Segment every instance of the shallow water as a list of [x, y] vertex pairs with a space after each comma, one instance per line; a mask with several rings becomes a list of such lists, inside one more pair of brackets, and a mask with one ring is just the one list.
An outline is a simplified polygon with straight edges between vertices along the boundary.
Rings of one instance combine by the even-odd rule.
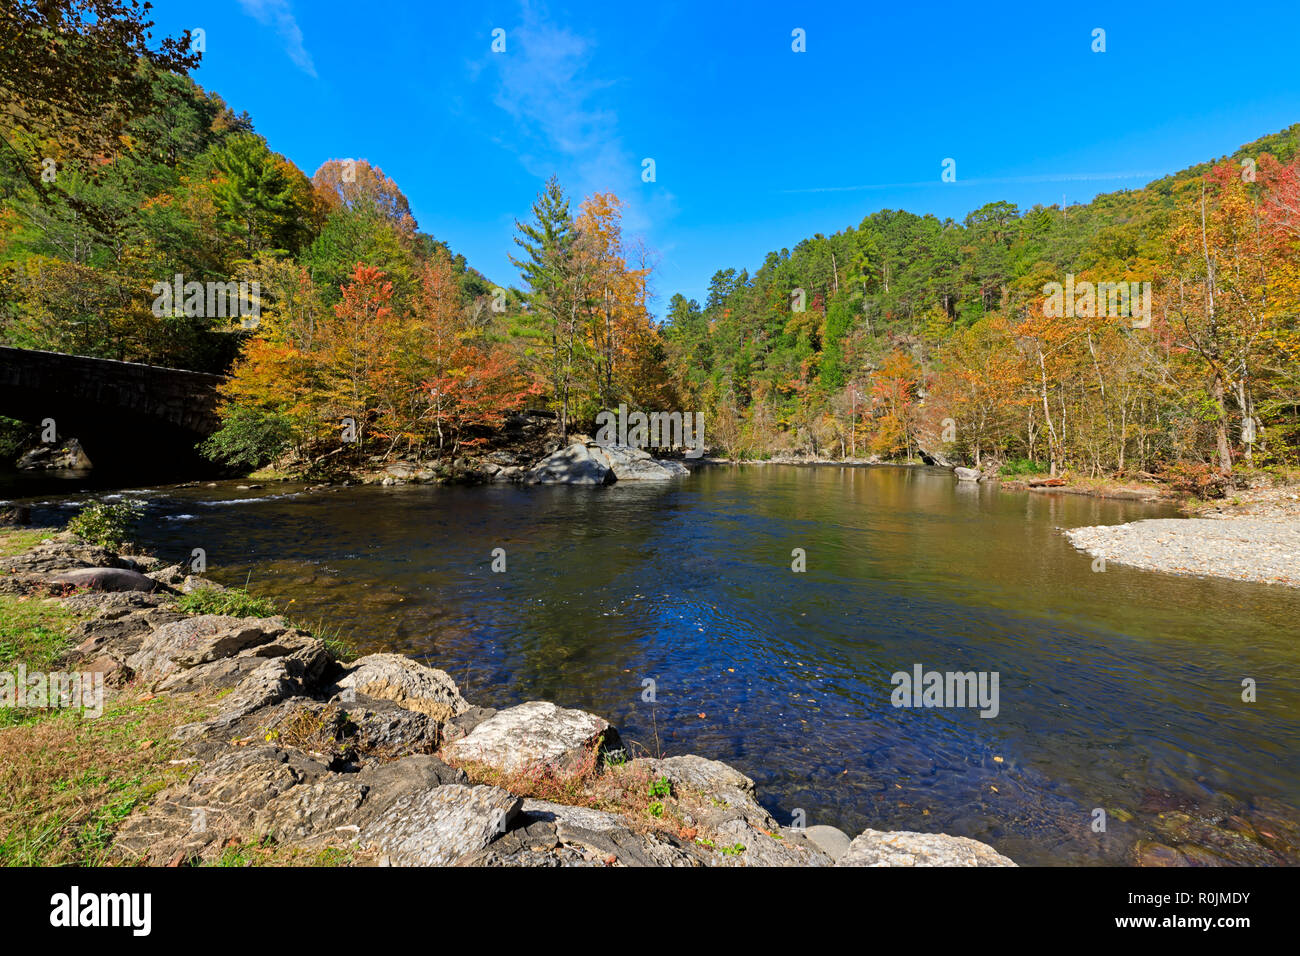
[[[294, 486], [151, 489], [146, 545], [172, 561], [204, 547], [212, 577], [293, 602], [294, 616], [337, 628], [361, 650], [414, 654], [451, 673], [471, 702], [498, 707], [538, 697], [602, 714], [649, 752], [691, 752], [727, 761], [757, 780], [761, 799], [783, 823], [802, 809], [809, 824], [941, 831], [986, 840], [1020, 863], [1129, 863], [1138, 839], [1171, 842], [1170, 808], [1218, 821], [1233, 812], [1272, 836], [1294, 823], [1300, 799], [1300, 711], [1295, 690], [1300, 590], [1107, 567], [1101, 574], [1057, 529], [1170, 515], [1164, 506], [973, 487], [933, 469], [723, 465], [668, 485], [618, 484], [608, 488], [360, 487], [307, 495]], [[990, 719], [969, 708], [895, 708], [890, 675], [918, 664], [927, 670], [997, 672], [1000, 712]], [[48, 499], [36, 514], [66, 518], [68, 497]], [[1242, 679], [1258, 681], [1258, 702], [1241, 702]], [[493, 548], [506, 549], [507, 572], [490, 571]], [[794, 548], [806, 549], [807, 572], [791, 572]], [[1093, 832], [1095, 807], [1107, 811], [1106, 832]], [[655, 701], [643, 700], [646, 679], [654, 680]]]

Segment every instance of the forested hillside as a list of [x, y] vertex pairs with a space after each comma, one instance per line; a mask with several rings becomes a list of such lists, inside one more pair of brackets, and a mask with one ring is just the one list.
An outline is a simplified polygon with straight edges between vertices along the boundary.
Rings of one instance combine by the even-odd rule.
[[[1227, 470], [1237, 458], [1269, 463], [1294, 459], [1299, 444], [1300, 352], [1298, 260], [1297, 125], [1244, 147], [1231, 157], [1069, 208], [989, 203], [957, 222], [887, 208], [832, 236], [818, 235], [768, 256], [756, 273], [730, 268], [714, 273], [705, 304], [673, 296], [665, 326], [675, 372], [713, 421], [712, 439], [742, 456], [760, 456], [779, 451], [812, 455], [906, 457], [942, 447], [974, 463], [988, 455], [1032, 460], [1029, 465], [1099, 472], [1146, 470], [1179, 461], [1206, 462]], [[1145, 317], [1095, 290], [1092, 302], [1057, 315], [1044, 290], [1065, 283], [1151, 283], [1151, 314]]]

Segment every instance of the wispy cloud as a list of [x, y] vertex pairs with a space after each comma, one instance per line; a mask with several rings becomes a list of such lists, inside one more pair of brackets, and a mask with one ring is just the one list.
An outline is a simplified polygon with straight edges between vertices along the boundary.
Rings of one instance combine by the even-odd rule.
[[[542, 7], [523, 0], [519, 25], [507, 29], [507, 51], [502, 54], [486, 54], [497, 68], [499, 84], [492, 101], [511, 119], [509, 129], [496, 135], [499, 143], [515, 152], [527, 170], [540, 178], [558, 172], [568, 191], [579, 198], [597, 191], [612, 191], [628, 202], [624, 228], [633, 233], [645, 232], [651, 224], [673, 214], [673, 196], [659, 185], [641, 183], [642, 159], [625, 142], [619, 130], [619, 116], [613, 104], [616, 81], [596, 75], [594, 65], [597, 44], [593, 38], [553, 22]], [[484, 67], [472, 64], [470, 76], [477, 76]]]
[[293, 63], [309, 76], [316, 78], [317, 74], [312, 57], [305, 47], [302, 32], [294, 16], [289, 0], [238, 0], [245, 13], [256, 19], [261, 24], [274, 27], [285, 44], [285, 51]]

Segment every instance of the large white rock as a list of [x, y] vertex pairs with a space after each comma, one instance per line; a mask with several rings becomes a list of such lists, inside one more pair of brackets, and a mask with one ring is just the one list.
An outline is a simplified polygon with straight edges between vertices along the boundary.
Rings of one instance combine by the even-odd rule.
[[534, 465], [525, 475], [525, 482], [529, 484], [556, 484], [603, 485], [614, 481], [614, 475], [599, 447], [581, 442], [575, 442], [566, 448], [558, 450]]
[[646, 450], [624, 445], [613, 444], [596, 446], [592, 449], [593, 455], [602, 456], [618, 481], [664, 481], [688, 475], [690, 470], [677, 461], [655, 459]]
[[351, 665], [344, 677], [337, 681], [336, 686], [375, 698], [393, 701], [405, 709], [423, 713], [440, 722], [444, 722], [469, 710], [470, 706], [460, 694], [452, 678], [443, 671], [428, 667], [399, 654], [379, 653], [360, 658]]
[[958, 466], [954, 468], [954, 472], [959, 481], [980, 481], [981, 475], [978, 470]]
[[600, 741], [607, 750], [620, 746], [617, 731], [604, 719], [580, 710], [561, 708], [550, 702], [532, 701], [499, 712], [476, 726], [469, 734], [446, 745], [443, 752], [447, 759], [484, 765], [508, 774], [542, 766], [565, 770], [578, 762]]
[[1016, 866], [1014, 862], [986, 844], [972, 839], [941, 834], [895, 831], [885, 832], [868, 829], [853, 840], [847, 851], [837, 862], [838, 866]]

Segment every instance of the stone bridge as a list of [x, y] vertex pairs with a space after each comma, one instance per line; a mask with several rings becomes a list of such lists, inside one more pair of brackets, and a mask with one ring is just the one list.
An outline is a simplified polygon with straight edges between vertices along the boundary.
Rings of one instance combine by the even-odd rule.
[[53, 418], [59, 439], [76, 437], [97, 471], [134, 471], [141, 474], [191, 476], [215, 471], [197, 452], [194, 446], [218, 427], [216, 389], [224, 380], [223, 376], [127, 362], [0, 346], [0, 414], [38, 426]]

